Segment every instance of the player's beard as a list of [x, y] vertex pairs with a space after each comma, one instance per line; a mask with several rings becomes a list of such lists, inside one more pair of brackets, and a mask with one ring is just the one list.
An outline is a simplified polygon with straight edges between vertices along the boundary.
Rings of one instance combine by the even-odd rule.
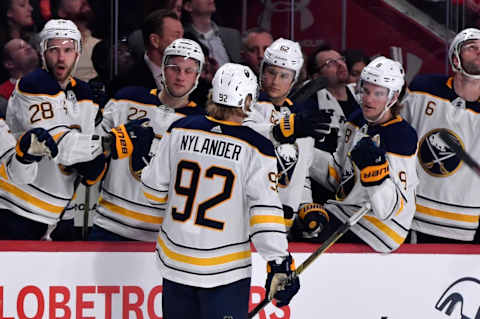
[[58, 63], [54, 65], [49, 65], [51, 64], [47, 63], [47, 68], [50, 73], [55, 77], [58, 82], [63, 82], [67, 80], [70, 76], [72, 74], [75, 63], [64, 69], [63, 74], [64, 75], [58, 75], [56, 71], [58, 64]]
[[480, 65], [479, 63], [475, 61], [467, 62], [463, 61], [463, 69], [464, 69], [466, 73], [473, 75], [480, 75]]

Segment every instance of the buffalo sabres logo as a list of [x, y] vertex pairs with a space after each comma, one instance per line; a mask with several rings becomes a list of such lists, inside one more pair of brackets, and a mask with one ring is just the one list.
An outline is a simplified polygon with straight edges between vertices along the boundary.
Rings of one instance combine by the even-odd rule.
[[351, 162], [347, 162], [344, 167], [342, 173], [340, 186], [336, 194], [336, 198], [338, 201], [342, 201], [349, 195], [355, 184], [357, 178], [354, 169], [352, 164], [351, 166]]
[[282, 144], [276, 147], [275, 152], [277, 157], [277, 161], [280, 168], [278, 175], [278, 183], [280, 187], [287, 187], [291, 180], [298, 158], [298, 147], [296, 143], [292, 144]]
[[[420, 163], [424, 170], [430, 175], [438, 177], [446, 177], [452, 175], [460, 168], [462, 161], [456, 156], [454, 151], [440, 138], [440, 129], [435, 129], [425, 134], [425, 135], [420, 142], [419, 146], [418, 157]], [[451, 137], [456, 140], [461, 147], [464, 148], [463, 142], [460, 139], [455, 133], [449, 130], [446, 130]]]

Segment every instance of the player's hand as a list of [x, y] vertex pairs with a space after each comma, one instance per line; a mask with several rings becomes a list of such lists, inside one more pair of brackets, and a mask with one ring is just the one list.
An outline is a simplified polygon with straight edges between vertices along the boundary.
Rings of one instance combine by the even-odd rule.
[[149, 120], [148, 118], [144, 118], [131, 121], [112, 129], [109, 133], [113, 136], [113, 140], [111, 144], [111, 154], [114, 159], [122, 159], [133, 154], [135, 148], [137, 148], [137, 152], [141, 152], [147, 149], [149, 150], [154, 137], [154, 133], [152, 128], [146, 125]]
[[311, 137], [315, 139], [319, 139], [331, 133], [331, 126], [333, 114], [333, 111], [329, 110], [318, 110], [320, 111], [311, 113], [307, 112], [293, 113], [285, 116], [281, 119], [279, 124], [275, 125], [273, 129], [273, 135], [275, 139], [281, 143], [292, 143], [296, 138]]
[[329, 153], [333, 153], [336, 151], [338, 144], [338, 137], [339, 129], [337, 128], [333, 128], [332, 126], [330, 133], [325, 135], [323, 135], [319, 138], [315, 139], [315, 145], [314, 143], [315, 148], [316, 148]]
[[383, 181], [389, 177], [389, 167], [388, 162], [386, 159], [386, 155], [385, 150], [377, 146], [370, 137], [363, 137], [355, 146], [350, 153], [350, 156], [353, 162], [357, 165], [360, 170], [360, 179], [363, 186], [369, 186], [380, 185]]
[[315, 203], [311, 203], [302, 205], [298, 212], [299, 218], [303, 227], [302, 234], [304, 238], [313, 238], [317, 237], [319, 233], [323, 230], [328, 223], [329, 222], [329, 218], [328, 214], [321, 204]]
[[49, 132], [42, 128], [37, 127], [30, 130], [23, 134], [20, 138], [17, 144], [16, 149], [16, 153], [17, 159], [21, 162], [26, 164], [34, 162], [39, 162], [44, 156], [48, 156], [50, 158], [54, 158], [58, 153], [58, 148], [56, 143], [52, 137]]
[[280, 307], [288, 305], [292, 298], [293, 298], [300, 288], [300, 284], [299, 277], [294, 275], [295, 265], [292, 256], [288, 254], [280, 264], [278, 264], [274, 261], [269, 261], [267, 264], [267, 277], [265, 285], [266, 291], [266, 295], [269, 300], [274, 299], [278, 300], [276, 306]]

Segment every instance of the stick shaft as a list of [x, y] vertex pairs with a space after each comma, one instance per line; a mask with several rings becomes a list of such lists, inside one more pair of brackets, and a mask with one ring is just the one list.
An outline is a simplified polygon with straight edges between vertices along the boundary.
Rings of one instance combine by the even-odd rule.
[[[295, 271], [294, 273], [297, 277], [299, 275], [324, 252], [328, 249], [340, 238], [354, 225], [371, 209], [371, 204], [368, 202], [357, 211], [348, 219], [346, 223], [342, 224], [332, 235], [323, 242], [321, 246], [314, 251]], [[265, 306], [269, 304], [271, 300], [269, 300], [267, 295], [248, 315], [248, 318], [252, 318], [258, 314]]]

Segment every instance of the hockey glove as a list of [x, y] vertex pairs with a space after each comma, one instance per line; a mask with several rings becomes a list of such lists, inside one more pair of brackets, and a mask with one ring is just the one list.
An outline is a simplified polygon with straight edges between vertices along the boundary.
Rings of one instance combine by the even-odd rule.
[[323, 230], [329, 221], [329, 217], [327, 213], [321, 204], [315, 203], [309, 203], [301, 206], [298, 213], [300, 219], [303, 225], [303, 238], [313, 238], [317, 237], [319, 233]]
[[337, 128], [331, 128], [331, 132], [329, 134], [325, 135], [324, 135], [320, 138], [315, 139], [315, 145], [314, 143], [315, 148], [316, 148], [329, 153], [333, 153], [336, 151], [338, 144], [338, 135], [339, 129]]
[[16, 156], [19, 161], [25, 164], [28, 164], [34, 162], [39, 162], [45, 155], [53, 159], [58, 153], [58, 148], [56, 143], [50, 134], [45, 129], [37, 127], [30, 130], [23, 134], [20, 138], [17, 144], [16, 149]]
[[375, 144], [370, 137], [363, 137], [355, 146], [350, 153], [350, 156], [353, 162], [357, 165], [360, 170], [360, 179], [363, 186], [371, 186], [380, 185], [383, 181], [389, 177], [389, 167], [384, 150], [376, 145]]
[[320, 110], [320, 111], [312, 113], [303, 112], [295, 114], [286, 115], [280, 119], [280, 123], [273, 127], [273, 135], [276, 140], [281, 143], [293, 143], [296, 138], [311, 137], [315, 139], [320, 139], [330, 133], [333, 113], [331, 110]]
[[279, 265], [274, 261], [269, 261], [267, 264], [267, 277], [265, 285], [266, 291], [266, 295], [269, 300], [276, 299], [277, 301], [276, 306], [282, 307], [288, 304], [300, 288], [300, 284], [299, 277], [294, 275], [295, 266], [294, 261], [291, 255], [288, 255]]
[[134, 120], [119, 126], [112, 129], [110, 133], [113, 137], [111, 148], [111, 152], [113, 159], [122, 159], [132, 155], [135, 148], [139, 148], [141, 153], [143, 148], [148, 148], [149, 151], [154, 135], [153, 128], [145, 125], [149, 120], [147, 117], [142, 119]]
[[67, 171], [75, 170], [78, 174], [82, 176], [81, 182], [85, 185], [90, 186], [95, 184], [102, 179], [106, 171], [107, 166], [106, 159], [105, 155], [102, 153], [94, 159], [90, 161], [86, 162], [77, 163], [68, 167], [67, 166]]

